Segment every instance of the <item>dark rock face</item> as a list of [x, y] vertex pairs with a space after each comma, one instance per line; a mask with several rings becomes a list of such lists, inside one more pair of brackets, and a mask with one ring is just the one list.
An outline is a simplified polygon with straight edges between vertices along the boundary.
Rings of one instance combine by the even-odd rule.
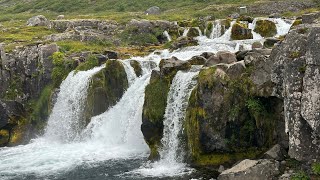
[[[198, 85], [193, 91], [189, 100], [189, 105], [186, 116], [185, 129], [188, 141], [188, 150], [190, 153], [191, 161], [196, 164], [213, 164], [215, 165], [234, 162], [242, 158], [247, 157], [253, 158], [259, 153], [259, 149], [269, 147], [277, 143], [284, 147], [288, 147], [287, 137], [284, 132], [285, 126], [283, 115], [283, 104], [281, 100], [272, 96], [273, 85], [270, 76], [272, 64], [268, 57], [262, 53], [251, 51], [246, 54], [245, 60], [230, 64], [219, 64], [210, 68], [201, 70], [198, 81]], [[232, 58], [236, 61], [235, 54]], [[251, 152], [250, 149], [256, 149]]]
[[205, 57], [201, 56], [195, 56], [191, 58], [188, 62], [192, 65], [202, 65], [206, 63], [207, 59]]
[[275, 63], [273, 67], [272, 80], [276, 85], [275, 90], [276, 95], [284, 100], [286, 131], [289, 135], [289, 156], [298, 160], [307, 161], [320, 158], [320, 149], [319, 144], [320, 134], [319, 107], [320, 97], [317, 89], [320, 85], [319, 66], [319, 42], [318, 38], [320, 34], [320, 29], [318, 25], [299, 25], [287, 35], [284, 41], [272, 51], [271, 58]]
[[[0, 146], [8, 144], [11, 145], [23, 142], [32, 136], [26, 135], [43, 122], [34, 121], [34, 119], [27, 119], [26, 114], [22, 113], [16, 115], [16, 113], [12, 114], [11, 112], [24, 112], [25, 105], [31, 100], [37, 100], [40, 96], [47, 85], [51, 83], [51, 74], [53, 67], [51, 56], [58, 51], [58, 46], [55, 44], [50, 44], [48, 45], [39, 45], [29, 46], [13, 50], [11, 53], [5, 53], [4, 49], [0, 45], [0, 58], [1, 62], [0, 71], [0, 99], [4, 99], [2, 104], [2, 108], [0, 108], [1, 114], [0, 125], [1, 123], [0, 131], [5, 129], [9, 133], [10, 137], [9, 142], [1, 141]], [[47, 93], [49, 99], [51, 93]], [[45, 122], [45, 118], [40, 120]], [[6, 113], [3, 112], [5, 108]], [[44, 112], [40, 113], [44, 115]]]
[[273, 48], [276, 43], [280, 42], [280, 40], [275, 38], [266, 38], [265, 42], [264, 42], [263, 46], [267, 48]]
[[192, 66], [187, 61], [183, 61], [176, 59], [178, 58], [172, 57], [174, 58], [161, 60], [160, 65], [160, 71], [153, 70], [150, 80], [150, 84], [146, 87], [145, 94], [145, 100], [143, 110], [141, 130], [147, 143], [150, 148], [151, 152], [149, 159], [154, 160], [159, 158], [158, 149], [163, 133], [163, 117], [165, 113], [165, 109], [167, 104], [167, 98], [171, 83], [177, 71], [182, 70], [187, 70]]
[[93, 76], [88, 89], [88, 95], [86, 105], [86, 113], [85, 111], [86, 122], [89, 123], [91, 117], [98, 115], [104, 112], [109, 108], [115, 105], [120, 99], [128, 87], [128, 82], [126, 73], [122, 63], [116, 60], [110, 60], [106, 62], [106, 67], [99, 72]]
[[53, 53], [58, 51], [58, 46], [55, 44], [51, 44], [49, 45], [41, 45], [35, 46], [25, 47], [21, 49], [16, 49], [11, 53], [5, 53], [3, 49], [1, 52], [1, 57], [2, 65], [0, 69], [0, 81], [1, 85], [0, 90], [0, 97], [2, 98], [16, 100], [21, 102], [38, 97], [41, 91], [51, 80], [51, 74], [53, 66], [52, 62], [51, 57]]
[[279, 162], [271, 160], [267, 160], [263, 159], [259, 160], [251, 160], [247, 159], [242, 161], [241, 162], [230, 169], [224, 171], [219, 175], [218, 180], [231, 180], [235, 179], [240, 180], [256, 179], [263, 180], [273, 180], [277, 179], [276, 176], [280, 174], [279, 167]]
[[130, 64], [134, 69], [136, 76], [138, 77], [142, 75], [143, 71], [139, 62], [135, 60], [132, 60], [131, 59]]

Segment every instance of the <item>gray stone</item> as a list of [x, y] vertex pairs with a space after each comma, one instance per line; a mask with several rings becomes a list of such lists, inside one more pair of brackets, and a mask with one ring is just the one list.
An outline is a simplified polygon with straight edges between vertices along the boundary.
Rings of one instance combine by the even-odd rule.
[[148, 15], [159, 15], [161, 12], [160, 8], [156, 6], [152, 6], [154, 7], [151, 7], [145, 11], [145, 14]]
[[254, 42], [252, 45], [252, 49], [258, 49], [263, 47], [264, 46], [260, 43], [262, 42]]
[[219, 175], [218, 180], [235, 180], [233, 179], [242, 180], [269, 180], [276, 179], [275, 177], [280, 174], [279, 169], [279, 162], [271, 160], [264, 160], [266, 159], [258, 160], [249, 160], [248, 159], [241, 161], [241, 162], [230, 169], [224, 171]]
[[320, 137], [319, 130], [319, 108], [320, 100], [318, 90], [320, 88], [319, 77], [320, 64], [319, 63], [319, 39], [320, 33], [318, 25], [300, 25], [295, 29], [290, 31], [283, 42], [273, 50], [270, 58], [274, 63], [272, 70], [272, 80], [275, 85], [274, 94], [281, 98], [283, 97], [285, 110], [286, 131], [289, 135], [289, 156], [300, 161], [309, 161], [320, 158], [320, 150], [319, 141]]
[[161, 60], [159, 67], [160, 67], [160, 72], [163, 74], [168, 74], [168, 73], [173, 71], [174, 70], [186, 70], [190, 69], [191, 65], [188, 61], [184, 61], [180, 60], [177, 58], [175, 57], [173, 57], [169, 59], [165, 59]]
[[266, 38], [265, 42], [264, 43], [264, 47], [269, 48], [273, 48], [275, 44], [279, 42], [280, 40], [276, 38]]
[[211, 66], [217, 64], [223, 63], [228, 64], [233, 63], [237, 61], [236, 55], [233, 53], [226, 51], [222, 51], [218, 52], [215, 56], [211, 56], [207, 61], [205, 65], [206, 66]]
[[269, 18], [281, 18], [281, 14], [279, 13], [273, 13], [269, 15]]
[[189, 60], [187, 61], [192, 65], [202, 65], [206, 63], [206, 58], [205, 58], [201, 56], [195, 56], [193, 57]]
[[228, 16], [231, 17], [233, 19], [237, 19], [241, 16], [240, 15], [239, 13], [234, 13]]
[[57, 18], [57, 20], [60, 20], [65, 19], [65, 16], [63, 15], [58, 15]]
[[284, 159], [286, 154], [284, 149], [278, 144], [274, 146], [264, 154], [264, 157], [267, 159], [272, 159], [280, 161]]
[[27, 25], [30, 26], [49, 26], [50, 22], [46, 19], [46, 17], [42, 15], [37, 15], [39, 16], [35, 16], [31, 18], [27, 21]]
[[305, 24], [310, 24], [314, 23], [317, 18], [320, 18], [320, 12], [314, 12], [316, 13], [303, 14], [302, 17], [302, 23]]

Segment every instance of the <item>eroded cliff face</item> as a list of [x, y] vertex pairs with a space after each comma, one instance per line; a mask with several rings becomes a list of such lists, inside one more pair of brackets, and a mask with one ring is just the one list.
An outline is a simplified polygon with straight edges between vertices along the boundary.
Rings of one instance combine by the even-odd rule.
[[2, 112], [1, 119], [0, 131], [3, 132], [0, 136], [1, 141], [0, 145], [13, 145], [25, 142], [32, 136], [31, 132], [38, 126], [42, 126], [42, 122], [38, 122], [34, 119], [30, 117], [31, 110], [29, 106], [33, 101], [37, 101], [41, 96], [44, 103], [38, 108], [42, 110], [37, 115], [41, 116], [48, 113], [50, 104], [51, 90], [44, 98], [43, 92], [47, 92], [45, 87], [51, 83], [51, 74], [53, 67], [53, 65], [51, 57], [53, 53], [58, 51], [58, 46], [55, 44], [50, 44], [46, 45], [38, 45], [28, 46], [16, 49], [12, 52], [6, 53], [3, 46], [0, 46], [1, 60], [0, 73], [0, 99]]
[[290, 32], [280, 46], [277, 47], [273, 50], [271, 58], [274, 62], [272, 77], [272, 81], [276, 84], [275, 89], [275, 93], [278, 97], [283, 99], [285, 112], [284, 114], [286, 123], [286, 131], [289, 135], [289, 153], [290, 157], [303, 161], [308, 161], [320, 158], [320, 116], [319, 112], [320, 108], [320, 93], [319, 95], [320, 79], [319, 71], [320, 65], [320, 26], [316, 24], [310, 24], [308, 25], [300, 25]]

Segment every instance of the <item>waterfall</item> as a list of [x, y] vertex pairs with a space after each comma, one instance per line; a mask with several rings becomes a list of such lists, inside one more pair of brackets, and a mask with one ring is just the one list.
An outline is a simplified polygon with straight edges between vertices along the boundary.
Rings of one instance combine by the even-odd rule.
[[185, 28], [182, 36], [185, 37], [186, 37], [190, 29], [191, 28]]
[[123, 65], [126, 72], [129, 86], [133, 84], [133, 83], [137, 77], [135, 73], [134, 68], [130, 65], [130, 61], [128, 60], [124, 60], [126, 61], [120, 61]]
[[212, 39], [219, 38], [222, 34], [221, 35], [222, 28], [220, 20], [216, 20], [213, 24], [212, 31], [210, 35], [210, 39]]
[[203, 36], [201, 29], [199, 27], [195, 27], [195, 29], [197, 29], [199, 36]]
[[[138, 78], [136, 77], [133, 83], [125, 93], [119, 102], [113, 107], [109, 110], [102, 114], [92, 118], [90, 123], [85, 130], [86, 134], [90, 134], [90, 139], [93, 141], [99, 141], [106, 144], [111, 147], [117, 145], [131, 145], [130, 148], [140, 148], [147, 149], [146, 142], [145, 144], [144, 139], [140, 130], [142, 116], [142, 112], [144, 100], [144, 92], [145, 88], [149, 82], [150, 76], [151, 75], [150, 71]], [[140, 63], [143, 67], [143, 69], [147, 68], [148, 64]], [[135, 72], [127, 71], [133, 73], [132, 75], [128, 75], [128, 77], [133, 76], [134, 73]]]
[[49, 118], [47, 128], [46, 128], [44, 137], [49, 138], [47, 139], [63, 142], [68, 142], [72, 141], [76, 138], [78, 138], [79, 134], [85, 125], [84, 118], [83, 120], [84, 103], [87, 97], [87, 90], [92, 76], [99, 71], [104, 67], [100, 66], [88, 71], [80, 71], [76, 73], [74, 71], [70, 73], [67, 77], [62, 83], [60, 87], [60, 91], [58, 95], [57, 101], [54, 106], [51, 114]]
[[161, 139], [162, 147], [159, 152], [161, 159], [157, 162], [152, 163], [147, 165], [146, 166], [132, 172], [136, 174], [141, 174], [144, 176], [175, 176], [190, 173], [192, 170], [186, 167], [186, 165], [183, 161], [184, 154], [181, 150], [181, 143], [179, 137], [182, 133], [183, 129], [182, 128], [185, 117], [186, 110], [188, 105], [188, 101], [191, 93], [197, 82], [196, 78], [200, 70], [196, 68], [188, 72], [178, 71], [174, 79], [170, 88], [167, 101], [167, 105], [164, 117], [164, 132], [162, 140]]
[[172, 40], [168, 32], [169, 31], [164, 31], [163, 34], [167, 39], [169, 42], [172, 41]]

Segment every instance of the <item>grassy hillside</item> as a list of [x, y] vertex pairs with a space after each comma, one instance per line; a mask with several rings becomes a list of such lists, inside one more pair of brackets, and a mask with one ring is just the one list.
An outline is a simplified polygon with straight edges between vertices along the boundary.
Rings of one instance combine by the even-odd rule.
[[[67, 15], [67, 18], [88, 18], [92, 17], [99, 18], [106, 18], [123, 21], [133, 18], [162, 19], [175, 20], [191, 18], [210, 15], [217, 17], [225, 17], [229, 13], [237, 10], [236, 8], [241, 5], [247, 5], [263, 1], [271, 1], [269, 0], [205, 0], [129, 0], [53, 0], [0, 0], [0, 21], [4, 21], [12, 18], [19, 19], [25, 19], [35, 14], [43, 14], [49, 17], [54, 17], [59, 14], [63, 14]], [[151, 16], [145, 17], [143, 11], [152, 6], [159, 6], [163, 12], [161, 16]]]

